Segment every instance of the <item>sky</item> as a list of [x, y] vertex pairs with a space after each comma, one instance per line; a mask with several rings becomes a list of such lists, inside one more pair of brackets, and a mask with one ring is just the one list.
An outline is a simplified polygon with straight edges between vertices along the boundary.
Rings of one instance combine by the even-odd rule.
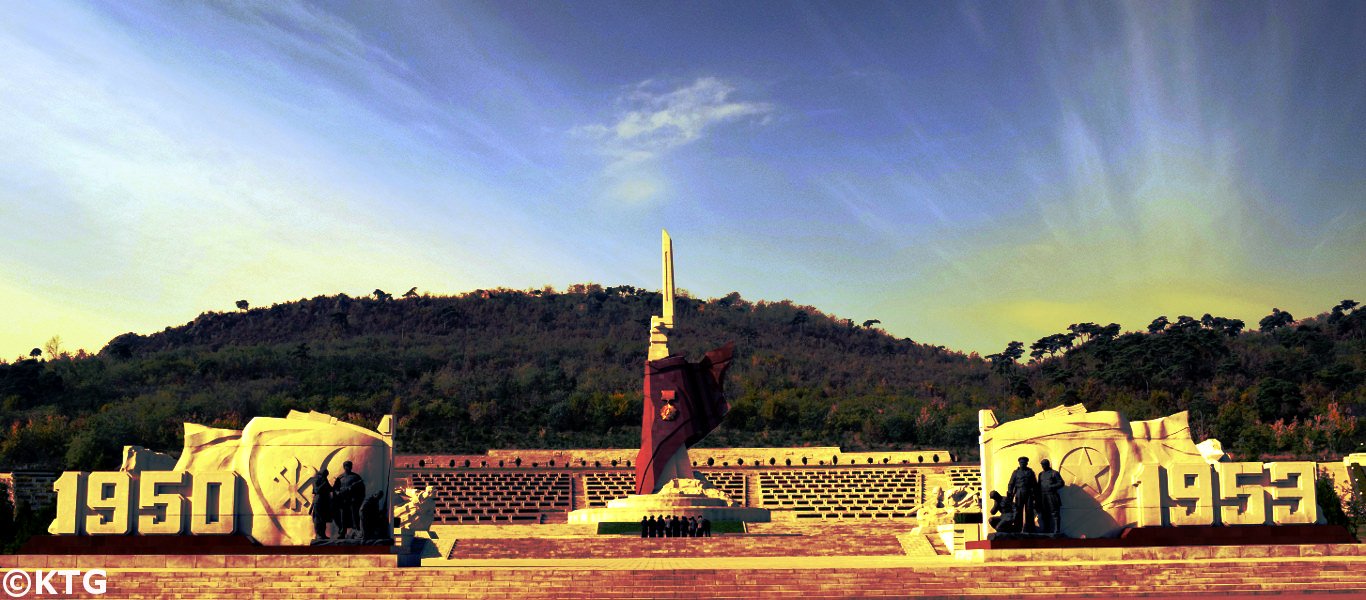
[[790, 301], [858, 322], [875, 318], [892, 335], [984, 355], [1089, 321], [1141, 330], [1157, 315], [1212, 314], [1255, 322], [1276, 307], [1307, 318], [1348, 297], [1366, 302], [1366, 9], [1361, 2], [605, 2], [128, 2], [6, 2], [0, 25], [0, 356], [12, 359], [58, 335], [66, 349], [97, 351], [122, 332], [152, 333], [247, 299], [254, 307], [320, 295], [418, 291], [447, 295], [493, 286], [523, 289], [591, 282], [659, 289], [659, 229], [674, 238], [678, 286], [703, 299], [737, 291], [749, 300]]

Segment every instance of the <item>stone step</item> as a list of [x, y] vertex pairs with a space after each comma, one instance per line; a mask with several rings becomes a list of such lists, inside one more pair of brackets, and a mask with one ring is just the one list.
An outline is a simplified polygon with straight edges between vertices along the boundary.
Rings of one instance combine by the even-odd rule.
[[290, 598], [480, 596], [532, 598], [707, 597], [783, 597], [787, 598], [952, 596], [959, 597], [1014, 596], [1018, 597], [1085, 596], [1113, 598], [1160, 595], [1307, 594], [1311, 593], [1366, 594], [1366, 561], [1340, 559], [1246, 562], [1203, 561], [1102, 564], [957, 565], [943, 562], [895, 568], [856, 568], [846, 558], [832, 561], [847, 565], [840, 568], [767, 568], [760, 564], [726, 568], [627, 570], [539, 567], [528, 569], [488, 568], [455, 568], [203, 569], [109, 570], [107, 597], [228, 598]]
[[826, 556], [904, 556], [904, 550], [894, 535], [855, 536], [785, 536], [721, 535], [708, 538], [643, 538], [628, 536], [599, 536], [572, 538], [456, 538], [448, 557], [454, 559], [497, 558], [544, 558], [548, 559], [591, 558], [675, 557], [680, 556], [707, 557]]

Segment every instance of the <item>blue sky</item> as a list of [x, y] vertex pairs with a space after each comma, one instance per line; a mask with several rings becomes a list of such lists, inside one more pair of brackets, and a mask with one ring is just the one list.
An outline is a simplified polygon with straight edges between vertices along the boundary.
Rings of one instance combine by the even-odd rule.
[[897, 336], [985, 354], [1089, 320], [1140, 329], [1156, 316], [1213, 313], [1254, 322], [1276, 306], [1303, 318], [1366, 290], [1366, 8], [1359, 3], [882, 3], [708, 2], [178, 3], [9, 3], [0, 31], [0, 356], [14, 357], [58, 334], [68, 347], [96, 350], [117, 333], [156, 331], [246, 298], [255, 306], [323, 294], [418, 290], [439, 293], [593, 282], [658, 287], [657, 231], [674, 234], [679, 284], [701, 298], [738, 291], [748, 299], [790, 300], [858, 321], [875, 318]]

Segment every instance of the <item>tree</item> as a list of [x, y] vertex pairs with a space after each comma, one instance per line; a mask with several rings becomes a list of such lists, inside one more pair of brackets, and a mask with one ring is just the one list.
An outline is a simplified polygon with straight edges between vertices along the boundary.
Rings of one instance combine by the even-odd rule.
[[381, 289], [376, 288], [371, 294], [379, 301], [384, 302], [388, 301], [392, 299], [392, 295], [387, 293]]
[[743, 299], [741, 295], [738, 291], [734, 291], [715, 301], [720, 306], [725, 308], [736, 307], [746, 307], [747, 303]]
[[863, 322], [862, 326], [866, 329], [871, 327], [876, 324], [881, 324], [881, 321], [877, 319], [870, 319]]
[[1328, 322], [1331, 323], [1336, 323], [1342, 320], [1348, 312], [1353, 310], [1357, 306], [1357, 302], [1353, 300], [1347, 299], [1332, 307]]
[[236, 306], [239, 310], [246, 311], [249, 309], [249, 304], [247, 300], [243, 299], [236, 301]]
[[414, 298], [418, 297], [416, 285], [407, 291], [403, 295], [404, 298]]
[[1221, 317], [1214, 317], [1210, 326], [1211, 329], [1224, 334], [1231, 338], [1236, 338], [1241, 332], [1245, 325], [1243, 321], [1238, 319], [1232, 319]]
[[42, 350], [35, 347], [30, 351], [29, 356], [34, 359], [39, 358], [42, 354]]
[[1338, 334], [1353, 339], [1359, 339], [1363, 333], [1366, 333], [1366, 311], [1356, 310], [1359, 306], [1355, 300], [1345, 299], [1332, 308], [1328, 323], [1335, 325]]
[[1150, 334], [1158, 333], [1164, 331], [1169, 324], [1168, 318], [1164, 315], [1156, 318], [1150, 323], [1147, 329]]
[[1116, 323], [1112, 323], [1101, 328], [1093, 334], [1093, 339], [1111, 340], [1118, 336], [1121, 330], [1121, 326]]
[[1278, 420], [1289, 421], [1296, 418], [1304, 416], [1303, 405], [1303, 398], [1299, 386], [1289, 381], [1271, 377], [1262, 380], [1257, 386], [1255, 399], [1258, 415], [1263, 423], [1271, 423]]
[[62, 341], [59, 335], [55, 335], [44, 344], [43, 348], [48, 355], [50, 360], [54, 360], [60, 357], [64, 354], [61, 347]]
[[1100, 328], [1096, 323], [1078, 323], [1069, 325], [1067, 329], [1074, 334], [1081, 344], [1084, 344], [1091, 339]]
[[1076, 335], [1075, 333], [1062, 334], [1060, 333], [1047, 336], [1040, 339], [1030, 346], [1031, 350], [1030, 356], [1035, 360], [1041, 360], [1046, 353], [1050, 359], [1061, 351], [1072, 348]]
[[130, 332], [117, 336], [108, 343], [105, 349], [116, 358], [124, 359], [131, 358], [134, 346], [140, 337], [135, 334]]
[[1016, 341], [1010, 341], [1003, 353], [989, 355], [984, 358], [991, 362], [995, 371], [1002, 374], [1008, 373], [1016, 363], [1023, 355], [1024, 351], [1022, 342]]
[[1003, 356], [1007, 359], [1012, 362], [1018, 361], [1024, 354], [1024, 347], [1022, 342], [1016, 341], [1011, 341], [1003, 352]]
[[1182, 315], [1178, 317], [1177, 321], [1168, 327], [1168, 331], [1177, 332], [1188, 332], [1201, 328], [1201, 322], [1187, 315]]
[[1282, 311], [1278, 308], [1273, 308], [1272, 313], [1259, 321], [1259, 327], [1262, 332], [1270, 332], [1276, 329], [1290, 324], [1294, 322], [1293, 316], [1288, 312]]

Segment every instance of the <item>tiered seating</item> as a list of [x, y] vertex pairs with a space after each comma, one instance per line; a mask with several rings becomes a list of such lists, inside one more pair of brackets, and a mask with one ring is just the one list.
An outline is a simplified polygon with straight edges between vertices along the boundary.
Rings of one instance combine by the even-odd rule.
[[635, 481], [633, 472], [625, 471], [607, 471], [605, 472], [591, 472], [583, 474], [583, 482], [586, 495], [588, 508], [605, 507], [609, 500], [625, 497], [635, 492]]
[[698, 469], [697, 472], [701, 473], [714, 487], [724, 492], [735, 502], [742, 505], [747, 504], [747, 496], [745, 486], [745, 473], [732, 470], [714, 470]]
[[915, 469], [816, 469], [812, 470], [785, 470], [765, 471], [759, 475], [758, 491], [760, 507], [772, 510], [792, 510], [797, 518], [902, 518], [913, 517], [923, 495], [924, 477]]
[[981, 470], [977, 467], [949, 467], [947, 470], [951, 482], [954, 487], [968, 486], [972, 489], [980, 491], [981, 483]]
[[445, 524], [491, 522], [540, 522], [547, 513], [563, 513], [570, 510], [571, 486], [570, 474], [562, 472], [522, 471], [434, 471], [414, 470], [408, 476], [409, 485], [416, 487], [434, 486], [436, 502], [436, 522]]
[[[607, 501], [625, 497], [635, 492], [635, 477], [633, 472], [626, 471], [590, 472], [582, 474], [588, 508], [607, 506]], [[698, 470], [709, 482], [728, 495], [737, 503], [744, 504], [746, 500], [744, 472], [717, 470]]]

